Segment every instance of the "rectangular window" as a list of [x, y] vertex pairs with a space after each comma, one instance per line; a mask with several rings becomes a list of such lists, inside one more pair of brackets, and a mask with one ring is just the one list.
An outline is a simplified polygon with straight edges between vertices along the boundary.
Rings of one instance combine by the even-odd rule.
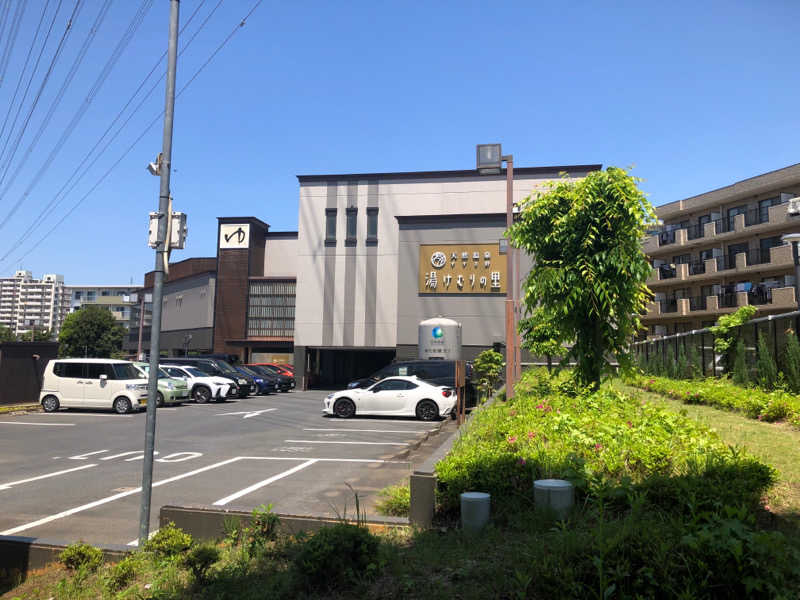
[[336, 225], [337, 209], [325, 209], [325, 244], [335, 244], [336, 240]]
[[367, 236], [366, 240], [367, 244], [377, 244], [378, 230], [378, 207], [372, 207], [367, 209]]
[[254, 280], [249, 283], [248, 337], [290, 337], [294, 336], [295, 300], [296, 282], [289, 280]]
[[346, 239], [345, 241], [346, 245], [355, 245], [357, 238], [357, 207], [346, 208]]

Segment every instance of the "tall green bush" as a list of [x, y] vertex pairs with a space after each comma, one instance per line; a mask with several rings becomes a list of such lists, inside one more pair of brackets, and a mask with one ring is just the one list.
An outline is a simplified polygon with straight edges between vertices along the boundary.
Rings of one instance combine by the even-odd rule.
[[791, 390], [796, 393], [800, 393], [800, 343], [795, 332], [790, 330], [787, 334], [787, 341], [784, 353], [784, 362], [783, 371], [787, 384]]
[[764, 389], [770, 390], [775, 388], [778, 381], [778, 372], [775, 360], [770, 350], [765, 336], [760, 333], [758, 337], [757, 379], [758, 385]]
[[688, 374], [688, 378], [693, 379], [702, 377], [703, 372], [702, 359], [700, 354], [694, 341], [690, 341], [686, 355], [687, 357], [688, 369], [687, 367]]
[[684, 344], [679, 341], [679, 345], [678, 356], [676, 366], [676, 371], [678, 378], [685, 379], [691, 378], [689, 370], [688, 363], [686, 355], [684, 348]]
[[735, 347], [735, 353], [733, 363], [733, 379], [736, 384], [743, 386], [748, 385], [750, 380], [746, 357], [746, 348], [743, 340], [740, 338]]

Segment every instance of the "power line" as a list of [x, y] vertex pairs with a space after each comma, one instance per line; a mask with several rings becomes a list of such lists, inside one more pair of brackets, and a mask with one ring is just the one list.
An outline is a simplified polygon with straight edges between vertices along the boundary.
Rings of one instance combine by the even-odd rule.
[[[71, 193], [88, 172], [84, 167], [111, 130], [127, 109], [166, 56], [166, 51], [159, 58], [146, 76], [91, 149], [84, 157], [77, 168], [73, 169], [72, 173], [65, 183], [31, 223], [26, 230], [11, 247], [0, 259], [2, 262], [33, 233], [46, 213], [58, 206], [62, 200]], [[154, 83], [125, 121], [103, 147], [97, 155], [102, 155], [124, 129], [128, 123], [137, 112], [163, 79], [163, 75]], [[206, 17], [197, 30], [181, 50], [179, 55], [183, 54], [206, 25], [223, 0], [219, 0], [217, 4]], [[201, 0], [198, 6], [183, 26], [181, 32], [187, 28], [203, 6], [206, 0]], [[77, 180], [73, 181], [77, 176]]]
[[[9, 130], [9, 135], [0, 153], [0, 162], [11, 138], [11, 133], [14, 129], [23, 107], [40, 62], [48, 43], [49, 38], [51, 34], [61, 7], [63, 0], [58, 0], [58, 4], [51, 20], [48, 30], [41, 48], [38, 55], [21, 100], [19, 104], [10, 129]], [[3, 130], [6, 128], [4, 122]], [[9, 111], [12, 109], [9, 106]]]
[[65, 30], [63, 34], [45, 75], [23, 124], [16, 137], [13, 148], [11, 157], [4, 157], [8, 141], [0, 153], [0, 162], [7, 165], [6, 171], [0, 179], [1, 184], [7, 172], [14, 155], [25, 132], [35, 109], [41, 97], [42, 93], [63, 50], [64, 45], [72, 29], [73, 20], [75, 19], [80, 9], [82, 0], [77, 0], [71, 16], [67, 23]]
[[[83, 103], [77, 110], [46, 159], [35, 175], [33, 179], [24, 192], [0, 223], [0, 230], [4, 227], [27, 199], [33, 189], [39, 182], [84, 116], [89, 106], [94, 99], [138, 29], [155, 0], [143, 0], [140, 6], [96, 79]], [[65, 81], [62, 91], [68, 85], [69, 81]]]
[[[51, 0], [46, 0], [35, 32], [25, 60], [14, 92], [3, 123], [0, 129], [0, 139], [3, 136], [20, 88], [22, 84], [32, 54], [34, 49], [48, 8], [50, 4]], [[25, 102], [24, 99], [20, 102]]]
[[[50, 105], [40, 125], [18, 165], [13, 171], [12, 177], [0, 194], [1, 201], [22, 171], [23, 166], [33, 151], [50, 122], [72, 80], [80, 67], [95, 37], [111, 6], [111, 1], [103, 3], [99, 12], [90, 30], [61, 85]], [[15, 155], [18, 149], [18, 145], [12, 151], [5, 165], [5, 169], [0, 179], [0, 184], [2, 184], [11, 167]], [[0, 223], [0, 230], [5, 224], [7, 220]]]
[[[56, 224], [17, 260], [22, 261], [52, 234], [105, 180], [112, 171], [116, 168], [158, 121], [163, 115], [163, 109], [146, 127], [136, 139], [98, 180], [87, 193], [82, 196]], [[251, 9], [240, 21], [218, 47], [212, 53], [208, 59], [181, 88], [175, 98], [179, 97], [206, 67], [219, 52], [245, 24], [247, 20], [264, 0], [257, 0]]]
[[19, 2], [16, 9], [9, 34], [3, 54], [0, 58], [0, 88], [4, 82], [13, 47], [20, 29], [20, 25], [26, 6], [26, 2]]

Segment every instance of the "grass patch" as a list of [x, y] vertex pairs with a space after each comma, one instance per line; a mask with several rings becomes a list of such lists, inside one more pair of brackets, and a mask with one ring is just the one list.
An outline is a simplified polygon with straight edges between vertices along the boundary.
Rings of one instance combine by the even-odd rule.
[[745, 447], [753, 455], [776, 468], [779, 474], [779, 481], [767, 494], [770, 510], [795, 522], [800, 528], [800, 431], [785, 423], [769, 423], [750, 419], [738, 414], [708, 406], [697, 404], [685, 404], [681, 401], [653, 392], [645, 391], [617, 380], [613, 385], [618, 390], [647, 401], [658, 403], [676, 412], [684, 414], [696, 420], [716, 433], [728, 444]]
[[410, 491], [409, 482], [386, 487], [379, 492], [379, 500], [375, 503], [375, 508], [379, 514], [389, 516], [404, 517], [408, 517], [410, 506]]

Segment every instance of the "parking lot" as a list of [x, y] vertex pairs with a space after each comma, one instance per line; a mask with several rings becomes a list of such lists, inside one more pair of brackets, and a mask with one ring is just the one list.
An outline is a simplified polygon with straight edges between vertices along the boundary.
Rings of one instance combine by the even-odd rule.
[[[398, 454], [441, 424], [402, 418], [357, 418], [345, 420], [323, 417], [320, 410], [326, 392], [312, 391], [251, 397], [237, 401], [162, 408], [157, 411], [156, 459], [154, 464], [151, 529], [157, 528], [159, 507], [167, 504], [216, 506], [248, 510], [263, 504], [273, 504], [276, 512], [298, 515], [353, 516], [355, 501], [348, 484], [357, 492], [363, 507], [373, 505], [377, 491], [408, 476], [410, 464]], [[134, 544], [137, 536], [145, 420], [144, 412], [129, 415], [71, 410], [0, 417], [0, 535], [15, 535], [66, 541], [82, 539], [92, 543]]]

